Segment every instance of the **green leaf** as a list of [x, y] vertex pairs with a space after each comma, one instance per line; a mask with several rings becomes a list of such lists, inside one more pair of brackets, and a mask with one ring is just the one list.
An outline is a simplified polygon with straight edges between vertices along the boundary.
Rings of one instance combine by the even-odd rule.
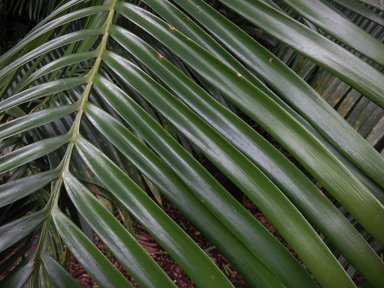
[[[97, 51], [89, 51], [91, 52], [78, 53], [73, 55], [69, 55], [51, 62], [35, 72], [28, 77], [29, 78], [24, 81], [25, 85], [23, 86], [27, 86], [38, 78], [58, 69], [74, 64], [80, 63], [80, 62], [88, 60], [97, 56]], [[24, 87], [21, 85], [19, 85], [20, 88]]]
[[10, 108], [29, 101], [48, 95], [52, 94], [69, 89], [73, 88], [82, 84], [84, 84], [89, 80], [85, 77], [80, 77], [76, 78], [71, 78], [59, 80], [44, 84], [33, 87], [12, 96], [8, 98], [0, 103], [0, 113]]
[[103, 30], [99, 28], [94, 29], [90, 29], [83, 31], [75, 32], [59, 37], [44, 44], [13, 62], [0, 71], [0, 78], [4, 77], [16, 69], [37, 57], [38, 57], [44, 53], [48, 52], [68, 44], [94, 36], [102, 34]]
[[17, 107], [13, 107], [7, 110], [6, 109], [6, 113], [16, 118], [19, 117], [21, 117], [25, 115], [25, 113], [20, 107], [16, 106]]
[[[112, 32], [112, 36], [133, 53], [148, 67], [153, 71], [187, 103], [196, 112], [264, 171], [287, 196], [326, 236], [332, 240], [337, 247], [364, 275], [370, 279], [375, 279], [379, 283], [384, 280], [383, 266], [375, 253], [331, 202], [321, 194], [316, 186], [287, 159], [263, 138], [237, 117], [221, 106], [192, 81], [164, 59], [157, 61], [158, 57], [157, 52], [151, 49], [134, 36], [127, 33], [123, 35]], [[361, 253], [355, 253], [357, 245], [361, 247], [359, 251], [366, 251]], [[105, 128], [103, 133], [109, 133], [109, 129]], [[125, 149], [122, 144], [119, 149]], [[106, 115], [101, 118], [105, 121]], [[367, 255], [370, 255], [369, 261]]]
[[6, 140], [1, 143], [0, 144], [0, 150], [3, 150], [11, 146], [20, 142], [21, 140], [21, 138], [19, 137], [14, 137], [10, 138]]
[[97, 284], [102, 287], [133, 287], [126, 279], [113, 265], [74, 224], [57, 208], [52, 209], [52, 217], [63, 241], [65, 242], [73, 254], [79, 262], [86, 270]]
[[[21, 41], [9, 51], [0, 57], [0, 63], [4, 62], [8, 59], [10, 59], [19, 51], [25, 46], [40, 36], [45, 34], [48, 31], [58, 27], [66, 23], [97, 13], [107, 10], [110, 7], [106, 5], [107, 6], [100, 6], [90, 7], [77, 11], [72, 12], [67, 14], [52, 21], [37, 29], [36, 28], [32, 31]], [[4, 65], [0, 65], [0, 69], [4, 68]]]
[[6, 249], [33, 231], [43, 222], [47, 215], [48, 211], [44, 209], [29, 215], [7, 224], [0, 227], [0, 252]]
[[333, 2], [343, 6], [349, 10], [354, 12], [375, 22], [381, 25], [382, 26], [384, 26], [384, 19], [377, 14], [366, 6], [362, 5], [356, 0], [334, 0]]
[[[372, 147], [351, 127], [344, 120], [327, 102], [302, 79], [294, 73], [291, 69], [235, 25], [226, 19], [216, 11], [199, 0], [187, 1], [177, 1], [181, 6], [187, 10], [211, 31], [212, 31], [219, 40], [252, 69], [256, 72], [270, 85], [311, 124], [316, 129], [346, 157], [384, 188], [384, 180], [382, 176], [384, 172], [384, 159], [378, 156], [377, 151]], [[182, 31], [187, 35], [192, 32], [189, 28], [191, 24], [186, 27], [184, 21], [179, 20], [174, 22], [176, 28], [182, 28]], [[200, 41], [197, 42], [207, 49], [207, 43]], [[239, 38], [239, 41], [233, 41], [234, 37]], [[248, 80], [255, 84], [251, 79], [243, 75]], [[231, 66], [234, 70], [238, 71], [235, 66]], [[198, 8], [194, 5], [190, 2], [197, 4]]]
[[14, 202], [32, 193], [45, 186], [53, 180], [59, 176], [59, 170], [52, 170], [47, 172], [34, 175], [27, 177], [25, 177], [15, 181], [9, 182], [0, 186], [0, 208], [6, 205]]
[[63, 287], [74, 287], [79, 288], [81, 287], [77, 281], [61, 266], [59, 262], [48, 253], [44, 253], [44, 255], [42, 259], [43, 260], [44, 268], [46, 269], [48, 276], [49, 274], [50, 279], [56, 287], [60, 288]]
[[69, 141], [70, 137], [69, 133], [64, 135], [42, 140], [19, 149], [0, 158], [0, 173], [7, 171], [11, 169], [22, 165], [47, 154], [55, 150]]
[[[173, 203], [213, 244], [244, 278], [251, 287], [315, 287], [318, 283], [325, 287], [353, 287], [358, 274], [375, 287], [381, 287], [384, 280], [384, 264], [380, 256], [384, 235], [380, 225], [384, 222], [384, 188], [383, 131], [383, 111], [372, 100], [383, 106], [382, 43], [381, 10], [382, 0], [317, 1], [310, 3], [300, 0], [227, 1], [178, 0], [172, 1], [65, 0], [45, 19], [40, 19], [45, 11], [51, 11], [58, 1], [34, 0], [13, 1], [0, 5], [0, 9], [21, 6], [29, 11], [15, 11], [41, 21], [28, 35], [0, 58], [0, 156], [0, 219], [0, 269], [7, 270], [36, 241], [38, 247], [1, 281], [0, 286], [41, 287], [79, 286], [68, 272], [70, 250], [101, 287], [129, 287], [128, 281], [97, 248], [93, 241], [95, 231], [107, 247], [107, 254], [113, 253], [144, 288], [175, 285], [134, 240], [130, 217], [143, 224], [200, 287], [233, 287], [208, 257], [146, 193], [150, 189]], [[250, 198], [279, 231], [273, 235], [238, 201], [202, 165], [206, 161], [213, 165]], [[122, 214], [131, 235], [114, 218], [115, 207]], [[268, 133], [273, 146], [257, 133], [260, 129]], [[296, 252], [291, 254], [282, 244], [288, 243]], [[222, 266], [227, 276], [232, 272], [226, 266]], [[294, 258], [296, 254], [303, 262], [303, 266]], [[99, 199], [108, 204], [108, 212]]]
[[[105, 134], [122, 153], [129, 157], [136, 166], [153, 181], [156, 186], [198, 227], [224, 254], [238, 270], [248, 283], [265, 287], [278, 287], [282, 285], [252, 253], [247, 249], [244, 246], [193, 194], [185, 183], [181, 181], [175, 172], [152, 152], [130, 132], [110, 116], [101, 110], [90, 104], [86, 104], [85, 111], [87, 116], [97, 128]], [[92, 191], [97, 194], [98, 193], [116, 203], [117, 200], [110, 199], [113, 195], [109, 194], [100, 187], [92, 186]]]
[[[265, 93], [271, 97], [274, 95], [272, 91], [266, 87], [266, 85], [256, 77], [225, 49], [221, 46], [200, 27], [197, 25], [188, 17], [170, 3], [166, 1], [152, 0], [146, 0], [145, 2], [155, 10], [174, 27], [189, 37], [191, 41], [198, 43], [203, 47], [225, 63], [244, 77]], [[187, 1], [183, 1], [178, 4], [183, 5]], [[199, 7], [205, 3], [203, 1], [202, 3], [198, 3]], [[215, 32], [213, 28], [211, 32]], [[137, 51], [134, 55], [138, 55]], [[239, 38], [239, 35], [235, 36]], [[130, 48], [126, 47], [124, 48], [128, 49]]]
[[[155, 238], [170, 254], [179, 264], [193, 280], [198, 285], [206, 285], [209, 283], [210, 287], [232, 287], [229, 282], [211, 260], [207, 256], [185, 233], [180, 227], [176, 224], [141, 190], [136, 185], [133, 181], [107, 158], [80, 136], [76, 138], [76, 147], [79, 152], [84, 158], [87, 164], [99, 178], [103, 183], [130, 211], [141, 224], [148, 229]], [[179, 248], [179, 243], [183, 243], [183, 249]], [[189, 250], [188, 254], [183, 253], [184, 250]], [[103, 173], [104, 168], [109, 173]], [[100, 171], [99, 167], [104, 167]]]
[[[123, 118], [139, 132], [143, 137], [170, 166], [183, 180], [193, 191], [202, 203], [208, 207], [215, 216], [232, 230], [236, 231], [236, 236], [264, 263], [282, 263], [282, 267], [270, 264], [264, 264], [273, 268], [274, 274], [279, 276], [280, 279], [289, 279], [294, 275], [294, 281], [307, 281], [307, 285], [311, 285], [311, 280], [304, 274], [302, 268], [298, 263], [276, 240], [269, 232], [244, 209], [216, 180], [209, 174], [168, 134], [151, 118], [143, 111], [140, 110], [128, 96], [111, 83], [98, 76], [94, 81], [95, 87], [97, 87], [98, 92], [102, 94]], [[264, 244], [256, 246], [255, 242]], [[228, 217], [228, 213], [231, 213], [231, 217]], [[216, 202], [221, 205], [215, 205]]]
[[[16, 261], [22, 258], [24, 258], [26, 253], [37, 243], [38, 239], [31, 240], [27, 241], [25, 241], [24, 246], [21, 242], [18, 246], [16, 242], [17, 247], [21, 244], [23, 246], [13, 254], [10, 256], [9, 254], [13, 251], [8, 251], [10, 252], [6, 255], [10, 257], [3, 262], [0, 266], [0, 273], [2, 274], [11, 268], [12, 265], [16, 263]], [[3, 253], [7, 251], [6, 249]]]
[[21, 267], [23, 267], [16, 272], [17, 273], [12, 273], [11, 277], [4, 283], [2, 283], [2, 287], [5, 288], [17, 288], [22, 287], [29, 278], [32, 273], [34, 269], [34, 262], [33, 258], [32, 260], [27, 258], [18, 265]]
[[[133, 20], [152, 33], [161, 38], [165, 44], [172, 45], [172, 49], [177, 49], [177, 54], [202, 75], [213, 83], [224, 94], [232, 100], [245, 112], [256, 121], [293, 154], [309, 172], [315, 176], [321, 184], [329, 190], [338, 201], [344, 205], [357, 220], [381, 242], [384, 242], [384, 232], [377, 229], [379, 224], [378, 217], [384, 219], [384, 207], [352, 173], [312, 135], [301, 125], [286, 113], [282, 108], [242, 77], [215, 58], [175, 30], [171, 30], [169, 26], [146, 12], [127, 4], [118, 3], [117, 7], [119, 12]], [[373, 212], [367, 214], [362, 210]], [[200, 61], [194, 61], [197, 57]], [[258, 97], [251, 96], [256, 94]]]
[[104, 244], [112, 251], [114, 255], [132, 276], [138, 284], [144, 287], [171, 287], [175, 285], [140, 245], [103, 205], [96, 198], [96, 197], [68, 172], [64, 179], [64, 183], [71, 199], [84, 218], [91, 226], [97, 235], [102, 239]]
[[78, 110], [79, 106], [77, 103], [72, 105], [66, 105], [58, 107], [55, 107], [47, 109], [27, 115], [1, 125], [0, 126], [0, 139], [12, 136], [24, 131], [34, 128], [63, 117]]
[[227, 1], [229, 0], [220, 0], [226, 5], [256, 25], [266, 30], [272, 35], [322, 67], [326, 69], [361, 92], [373, 101], [384, 108], [384, 98], [382, 94], [383, 89], [380, 84], [384, 81], [382, 74], [374, 68], [370, 66], [343, 48], [318, 34], [301, 24], [291, 19], [286, 15], [274, 9], [260, 1], [251, 2], [243, 0]]
[[330, 35], [332, 35], [343, 43], [378, 63], [384, 66], [384, 54], [382, 53], [384, 46], [380, 41], [356, 25], [347, 18], [342, 16], [320, 1], [314, 1], [309, 7], [306, 2], [302, 0], [282, 0], [305, 18]]
[[[214, 130], [193, 114], [193, 112], [183, 105], [163, 88], [126, 60], [115, 54], [104, 52], [103, 57], [105, 63], [109, 65], [111, 69], [117, 71], [131, 82], [134, 88], [155, 107], [172, 121], [176, 127], [188, 137], [197, 147], [205, 152], [207, 157], [225, 173], [259, 208], [268, 218], [292, 246], [307, 266], [319, 281], [325, 281], [336, 282], [329, 278], [335, 270], [339, 270], [338, 278], [340, 281], [343, 270], [331, 253], [326, 253], [326, 246], [288, 199], [272, 184], [270, 180], [238, 151], [233, 148], [229, 143]], [[317, 255], [320, 251], [315, 252], [314, 246], [321, 247], [324, 258], [320, 261], [324, 264], [321, 268], [310, 261], [313, 257], [305, 258], [312, 252]], [[349, 281], [349, 277], [345, 274], [344, 281]], [[326, 267], [332, 271], [326, 272]], [[322, 279], [323, 274], [328, 276]], [[97, 88], [98, 83], [94, 83]]]

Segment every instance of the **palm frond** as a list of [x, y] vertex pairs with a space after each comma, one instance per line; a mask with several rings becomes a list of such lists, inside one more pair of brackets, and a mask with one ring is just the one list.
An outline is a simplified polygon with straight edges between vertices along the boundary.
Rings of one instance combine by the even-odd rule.
[[[384, 265], [378, 254], [383, 251], [384, 230], [380, 228], [384, 220], [384, 159], [378, 152], [383, 149], [383, 50], [380, 14], [357, 2], [333, 1], [360, 15], [369, 9], [368, 19], [377, 29], [360, 27], [329, 2], [317, 1], [311, 6], [300, 0], [269, 1], [221, 0], [220, 12], [227, 9], [236, 21], [231, 21], [202, 0], [146, 0], [145, 4], [133, 2], [72, 0], [64, 2], [12, 49], [0, 58], [0, 88], [4, 96], [0, 104], [1, 173], [5, 183], [0, 186], [0, 252], [3, 259], [23, 242], [26, 248], [37, 242], [37, 249], [1, 281], [5, 287], [41, 286], [41, 282], [61, 287], [77, 286], [66, 268], [68, 248], [100, 287], [132, 286], [93, 244], [93, 233], [97, 234], [124, 267], [141, 287], [171, 287], [175, 285], [129, 233], [131, 224], [126, 220], [126, 230], [115, 218], [112, 212], [116, 209], [143, 225], [199, 287], [233, 287], [227, 278], [198, 246], [149, 196], [148, 191], [159, 201], [161, 192], [208, 237], [231, 262], [252, 287], [317, 287], [313, 277], [324, 287], [354, 287], [353, 279], [360, 273], [374, 288], [384, 284]], [[216, 166], [264, 213], [309, 269], [311, 275], [275, 237], [250, 214], [197, 160], [202, 154]], [[244, 121], [240, 115], [248, 115], [296, 158], [296, 166]], [[239, 27], [249, 27], [246, 31], [265, 31], [274, 47], [272, 52]], [[350, 101], [357, 104], [345, 113], [340, 113]], [[319, 189], [320, 184], [326, 190], [324, 195]]]

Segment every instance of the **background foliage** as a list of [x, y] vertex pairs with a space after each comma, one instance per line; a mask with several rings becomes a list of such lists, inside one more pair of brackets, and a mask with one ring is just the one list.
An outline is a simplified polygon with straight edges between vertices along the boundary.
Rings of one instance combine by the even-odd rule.
[[[229, 287], [233, 286], [209, 258], [161, 208], [160, 192], [179, 208], [215, 245], [231, 262], [252, 287], [315, 287], [319, 284], [324, 287], [355, 287], [353, 281], [358, 274], [364, 277], [366, 287], [381, 287], [384, 282], [383, 246], [384, 242], [384, 158], [383, 40], [384, 36], [383, 3], [379, 1], [305, 1], [301, 0], [267, 1], [230, 0], [212, 1], [191, 0], [101, 1], [29, 1], [0, 2], [2, 14], [24, 11], [39, 23], [26, 37], [0, 58], [1, 119], [0, 134], [1, 144], [0, 171], [3, 183], [0, 187], [0, 274], [19, 259], [23, 260], [1, 282], [2, 287], [74, 287], [79, 286], [67, 272], [70, 250], [100, 287], [132, 286], [94, 246], [94, 231], [141, 287], [169, 287], [175, 285], [133, 238], [132, 220], [142, 224], [179, 264], [199, 287]], [[204, 156], [208, 159], [245, 194], [268, 218], [301, 259], [310, 273], [211, 175], [198, 163]], [[248, 125], [249, 119], [260, 125], [295, 158], [295, 164]], [[114, 218], [113, 212], [121, 213], [125, 227]], [[25, 252], [37, 243], [37, 250], [26, 257]], [[24, 247], [7, 258], [21, 243]]]

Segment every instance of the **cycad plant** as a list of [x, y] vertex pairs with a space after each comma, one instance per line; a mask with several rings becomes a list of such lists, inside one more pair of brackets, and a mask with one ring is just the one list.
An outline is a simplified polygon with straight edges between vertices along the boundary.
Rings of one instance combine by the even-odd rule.
[[[354, 287], [353, 278], [360, 274], [372, 287], [383, 287], [384, 279], [383, 249], [384, 239], [384, 160], [377, 150], [383, 149], [384, 61], [382, 1], [325, 1], [285, 0], [281, 1], [235, 0], [206, 1], [198, 0], [93, 1], [73, 0], [63, 2], [19, 43], [0, 58], [1, 120], [0, 132], [1, 144], [0, 172], [5, 183], [0, 186], [0, 230], [1, 272], [6, 271], [18, 258], [23, 260], [0, 282], [2, 287], [79, 287], [67, 271], [69, 252], [73, 254], [100, 287], [133, 287], [94, 245], [93, 232], [97, 235], [141, 287], [174, 287], [173, 283], [136, 241], [130, 232], [131, 218], [143, 225], [185, 271], [198, 287], [233, 287], [229, 281], [210, 259], [152, 199], [159, 199], [160, 191], [198, 227], [231, 262], [251, 287], [334, 287]], [[198, 163], [203, 155], [224, 173], [267, 217], [304, 263], [305, 267]], [[240, 118], [246, 116], [264, 129], [296, 158], [296, 166]], [[348, 117], [360, 112], [348, 123], [335, 109], [344, 108]], [[126, 228], [113, 216], [113, 211], [119, 211], [126, 224]], [[37, 243], [37, 250], [26, 258], [22, 255]], [[362, 101], [367, 104], [356, 111]], [[364, 134], [356, 131], [364, 126]], [[18, 252], [7, 258], [19, 246]]]

